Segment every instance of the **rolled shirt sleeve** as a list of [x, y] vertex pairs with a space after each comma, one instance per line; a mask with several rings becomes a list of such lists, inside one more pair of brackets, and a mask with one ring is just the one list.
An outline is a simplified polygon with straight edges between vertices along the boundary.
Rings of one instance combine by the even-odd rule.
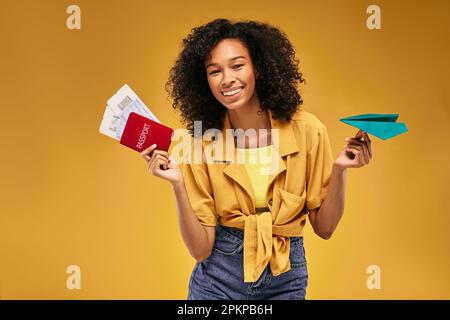
[[188, 155], [181, 165], [181, 167], [185, 185], [190, 203], [200, 223], [206, 226], [216, 226], [217, 222], [217, 217], [212, 189], [206, 163], [204, 161], [198, 164], [193, 162]]

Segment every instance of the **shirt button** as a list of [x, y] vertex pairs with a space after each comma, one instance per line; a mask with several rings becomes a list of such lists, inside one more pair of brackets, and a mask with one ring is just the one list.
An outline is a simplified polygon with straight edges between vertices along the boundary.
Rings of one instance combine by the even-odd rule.
[[271, 207], [272, 205], [272, 199], [269, 199], [268, 203]]

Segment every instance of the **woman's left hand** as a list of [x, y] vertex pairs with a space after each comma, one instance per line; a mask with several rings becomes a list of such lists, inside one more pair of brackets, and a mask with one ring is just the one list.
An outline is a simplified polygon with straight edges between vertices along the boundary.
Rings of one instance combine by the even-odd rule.
[[372, 157], [371, 141], [367, 133], [359, 130], [354, 138], [346, 138], [345, 140], [347, 143], [336, 159], [334, 163], [338, 167], [343, 169], [350, 168], [358, 168], [367, 165], [370, 161]]

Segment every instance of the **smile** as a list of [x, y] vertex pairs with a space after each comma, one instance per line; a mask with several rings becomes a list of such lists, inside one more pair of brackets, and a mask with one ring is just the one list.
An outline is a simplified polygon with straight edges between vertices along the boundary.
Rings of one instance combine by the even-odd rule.
[[227, 91], [222, 91], [222, 93], [223, 95], [228, 97], [233, 96], [238, 94], [242, 91], [243, 87], [238, 88], [233, 90]]

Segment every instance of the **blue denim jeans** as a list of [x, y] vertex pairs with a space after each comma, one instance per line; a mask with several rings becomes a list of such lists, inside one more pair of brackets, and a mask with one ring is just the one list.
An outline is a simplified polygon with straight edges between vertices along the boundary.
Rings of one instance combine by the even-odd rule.
[[308, 277], [305, 254], [303, 243], [303, 237], [291, 237], [290, 254], [291, 270], [274, 277], [270, 268], [270, 264], [266, 267], [261, 276], [256, 282], [244, 283], [243, 266], [243, 241], [244, 235], [241, 230], [217, 225], [215, 243], [211, 255], [204, 261], [196, 264], [190, 278], [189, 285], [188, 300], [263, 300], [267, 299], [288, 300], [294, 299], [301, 300], [305, 299]]

